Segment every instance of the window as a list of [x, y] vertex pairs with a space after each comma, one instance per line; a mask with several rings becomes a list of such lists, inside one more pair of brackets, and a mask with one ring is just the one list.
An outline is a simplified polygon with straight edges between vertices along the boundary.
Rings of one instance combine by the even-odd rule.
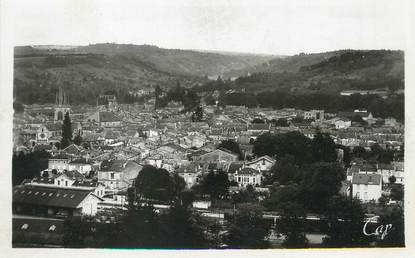
[[65, 181], [65, 186], [68, 186], [68, 181]]
[[57, 183], [58, 181], [58, 185], [60, 185], [60, 181], [58, 179]]
[[356, 195], [359, 199], [360, 197], [360, 192], [356, 192]]
[[110, 176], [111, 179], [114, 179], [114, 173], [111, 173]]

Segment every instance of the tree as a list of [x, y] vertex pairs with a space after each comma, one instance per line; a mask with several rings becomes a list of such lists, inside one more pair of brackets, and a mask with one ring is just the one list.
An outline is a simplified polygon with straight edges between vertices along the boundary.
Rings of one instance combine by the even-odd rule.
[[317, 212], [321, 212], [325, 210], [329, 199], [340, 191], [342, 181], [346, 179], [345, 170], [336, 163], [315, 163], [304, 169], [304, 176], [302, 181], [303, 199], [303, 203], [311, 210]]
[[172, 177], [173, 186], [173, 190], [174, 194], [176, 197], [180, 197], [181, 194], [184, 189], [185, 189], [186, 185], [184, 178], [180, 176], [176, 173], [174, 173]]
[[296, 182], [298, 183], [301, 179], [301, 172], [299, 168], [295, 163], [294, 157], [291, 155], [286, 155], [278, 161], [276, 163], [271, 169], [271, 181], [271, 185], [274, 181], [278, 181], [280, 184], [284, 185], [290, 182]]
[[203, 232], [202, 223], [200, 217], [194, 213], [185, 206], [175, 203], [170, 209], [167, 214], [161, 216], [161, 247], [166, 248], [201, 248], [206, 247], [207, 242], [205, 236]]
[[223, 198], [228, 195], [228, 191], [230, 183], [228, 177], [228, 176], [225, 172], [221, 171], [217, 172], [211, 172], [207, 174], [207, 175], [202, 181], [200, 185], [200, 190], [205, 194], [209, 194], [212, 200], [216, 200], [222, 198]]
[[348, 197], [336, 195], [329, 199], [325, 214], [327, 217], [328, 226], [326, 231], [327, 237], [323, 240], [323, 244], [328, 247], [335, 247], [339, 248], [352, 247], [367, 246], [369, 241], [369, 240], [362, 232], [364, 224], [365, 212], [359, 199], [355, 198], [351, 200]]
[[230, 245], [231, 248], [264, 248], [268, 247], [269, 243], [265, 238], [269, 233], [269, 227], [262, 218], [263, 213], [262, 209], [259, 205], [255, 204], [244, 204], [239, 206], [238, 210], [229, 227], [229, 231], [226, 239], [226, 243]]
[[366, 149], [360, 146], [356, 146], [355, 148], [354, 146], [352, 153], [353, 157], [364, 158], [366, 158], [367, 154], [366, 150], [364, 150]]
[[405, 232], [404, 213], [404, 209], [400, 206], [387, 207], [380, 217], [379, 223], [382, 225], [387, 225], [391, 223], [392, 227], [384, 239], [377, 240], [378, 245], [384, 247], [405, 247]]
[[192, 117], [192, 121], [195, 122], [199, 122], [203, 120], [203, 108], [201, 106], [197, 106], [193, 112]]
[[228, 150], [236, 154], [238, 154], [240, 159], [242, 158], [242, 152], [239, 145], [236, 141], [232, 139], [222, 141], [219, 145], [218, 148], [223, 148]]
[[140, 172], [135, 180], [134, 186], [138, 195], [139, 199], [144, 198], [153, 199], [163, 201], [171, 201], [174, 197], [174, 189], [173, 180], [171, 179], [168, 171], [164, 169], [160, 169], [149, 165], [145, 165]]
[[392, 176], [389, 177], [388, 180], [390, 184], [394, 184], [396, 181], [396, 177], [392, 175]]
[[18, 153], [13, 153], [12, 162], [12, 181], [13, 185], [17, 185], [21, 183], [25, 179], [31, 179], [35, 177], [35, 176], [39, 176], [40, 171], [45, 170], [48, 166], [48, 159], [51, 155], [45, 151], [34, 151], [34, 152], [26, 154], [22, 152]]
[[291, 202], [296, 203], [300, 203], [301, 199], [300, 200], [301, 194], [301, 187], [297, 184], [290, 184], [288, 185], [275, 187], [272, 192], [270, 196], [265, 202], [265, 206], [270, 209], [273, 210], [279, 210], [286, 206], [284, 205]]
[[272, 156], [282, 157], [288, 154], [293, 156], [296, 164], [301, 165], [312, 161], [311, 150], [311, 140], [302, 134], [298, 132], [287, 132], [289, 133], [278, 134], [274, 135], [267, 133], [260, 135], [254, 143], [253, 150], [254, 154], [257, 156], [267, 155]]
[[73, 142], [73, 143], [79, 146], [82, 144], [82, 140], [83, 140], [80, 134], [78, 134], [74, 137]]
[[61, 148], [63, 149], [70, 145], [72, 141], [72, 130], [70, 117], [68, 112], [66, 112], [63, 123], [62, 127], [62, 131]]
[[280, 204], [281, 218], [277, 224], [277, 231], [285, 236], [284, 242], [282, 243], [285, 248], [306, 248], [308, 245], [308, 240], [305, 235], [305, 222], [306, 212], [305, 208], [300, 204], [295, 202], [287, 201]]
[[397, 184], [393, 184], [391, 188], [390, 194], [390, 198], [393, 200], [399, 201], [403, 201], [404, 199], [404, 189], [403, 185]]
[[257, 203], [258, 201], [258, 195], [252, 185], [249, 185], [245, 188], [247, 189], [243, 189], [237, 192], [232, 194], [232, 200], [234, 204], [245, 203]]
[[129, 203], [128, 210], [118, 218], [117, 223], [99, 223], [100, 227], [99, 227], [95, 236], [98, 243], [98, 247], [107, 248], [155, 248], [160, 247], [161, 240], [160, 231], [160, 222], [159, 217], [154, 208], [151, 204]]
[[316, 135], [313, 139], [311, 143], [311, 148], [314, 162], [333, 162], [337, 160], [336, 146], [332, 138], [331, 138], [329, 134], [325, 133], [324, 134], [319, 131], [318, 131]]
[[64, 221], [64, 230], [63, 241], [64, 247], [69, 248], [78, 248], [93, 247], [95, 244], [92, 243], [94, 239], [94, 232], [93, 228], [96, 228], [95, 223], [92, 217], [87, 217], [77, 217], [69, 218]]

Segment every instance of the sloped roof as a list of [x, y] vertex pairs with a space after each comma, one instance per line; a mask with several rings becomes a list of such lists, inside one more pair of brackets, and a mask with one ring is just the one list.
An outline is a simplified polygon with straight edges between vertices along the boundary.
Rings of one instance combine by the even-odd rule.
[[242, 169], [243, 165], [243, 163], [241, 162], [233, 162], [229, 165], [227, 173], [232, 174], [241, 169]]
[[267, 155], [266, 155], [259, 157], [254, 160], [251, 161], [246, 163], [247, 164], [252, 164], [262, 160], [263, 159], [265, 159], [271, 162], [271, 163], [275, 163], [276, 161], [276, 160]]
[[13, 203], [29, 204], [34, 205], [51, 206], [56, 207], [75, 208], [92, 192], [89, 190], [77, 189], [58, 187], [52, 187], [33, 185], [18, 185], [13, 188]]
[[86, 161], [86, 159], [84, 158], [81, 158], [73, 160], [68, 164], [91, 164], [90, 162]]
[[102, 162], [100, 168], [101, 171], [112, 171], [121, 172], [123, 169], [126, 162], [125, 160], [105, 160], [103, 161]]
[[259, 171], [255, 169], [248, 167], [246, 167], [242, 169], [236, 174], [252, 175], [255, 174], [259, 174]]
[[64, 160], [70, 159], [70, 158], [67, 154], [61, 153], [58, 154], [49, 158], [49, 160], [53, 159], [57, 159]]
[[45, 184], [54, 184], [54, 182], [53, 178], [45, 177], [34, 177], [31, 181], [31, 182]]
[[64, 149], [63, 148], [63, 152], [65, 152], [71, 154], [77, 154], [82, 151], [80, 147], [74, 144], [72, 144], [68, 146]]
[[101, 111], [103, 112], [99, 112], [99, 121], [102, 122], [112, 122], [121, 121], [121, 119], [119, 119], [116, 115], [111, 112], [105, 112]]
[[86, 180], [76, 180], [72, 185], [72, 186], [77, 187], [97, 187], [102, 184], [96, 181]]
[[45, 127], [48, 129], [46, 130], [53, 131], [58, 131], [62, 130], [62, 124], [58, 123], [48, 123], [50, 124], [46, 124]]
[[377, 174], [370, 174], [354, 173], [352, 179], [352, 184], [356, 184], [375, 185], [380, 185], [381, 183], [381, 175]]

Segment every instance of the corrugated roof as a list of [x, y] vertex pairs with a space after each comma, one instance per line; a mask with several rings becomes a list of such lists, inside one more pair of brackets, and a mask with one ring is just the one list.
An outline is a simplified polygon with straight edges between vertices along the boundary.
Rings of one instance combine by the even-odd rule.
[[44, 206], [55, 207], [76, 208], [91, 192], [90, 190], [76, 189], [72, 189], [60, 187], [52, 187], [33, 185], [21, 185], [13, 187], [13, 203], [25, 204], [38, 205]]

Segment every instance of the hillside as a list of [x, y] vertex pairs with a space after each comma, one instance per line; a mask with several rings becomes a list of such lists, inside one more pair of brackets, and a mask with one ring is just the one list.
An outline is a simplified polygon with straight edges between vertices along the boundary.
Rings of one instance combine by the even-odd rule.
[[14, 55], [14, 81], [15, 97], [18, 102], [29, 104], [34, 103], [53, 103], [55, 99], [55, 93], [59, 85], [63, 85], [73, 104], [80, 103], [95, 103], [96, 95], [111, 90], [124, 95], [131, 91], [146, 89], [150, 90], [156, 85], [166, 88], [176, 84], [177, 82], [186, 87], [205, 81], [205, 76], [216, 77], [227, 71], [234, 69], [241, 69], [261, 63], [272, 58], [271, 56], [239, 55], [229, 55], [182, 50], [163, 49], [153, 46], [139, 45], [97, 44], [86, 46], [30, 46], [16, 47]]
[[404, 55], [402, 51], [374, 50], [344, 50], [315, 54], [301, 54], [289, 57], [273, 59], [263, 64], [246, 69], [230, 72], [225, 75], [234, 76], [238, 73], [246, 75], [235, 80], [238, 87], [255, 90], [282, 89], [293, 91], [299, 90], [304, 91], [309, 90], [313, 91], [318, 90], [329, 92], [337, 92], [347, 89], [403, 88], [404, 76]]

